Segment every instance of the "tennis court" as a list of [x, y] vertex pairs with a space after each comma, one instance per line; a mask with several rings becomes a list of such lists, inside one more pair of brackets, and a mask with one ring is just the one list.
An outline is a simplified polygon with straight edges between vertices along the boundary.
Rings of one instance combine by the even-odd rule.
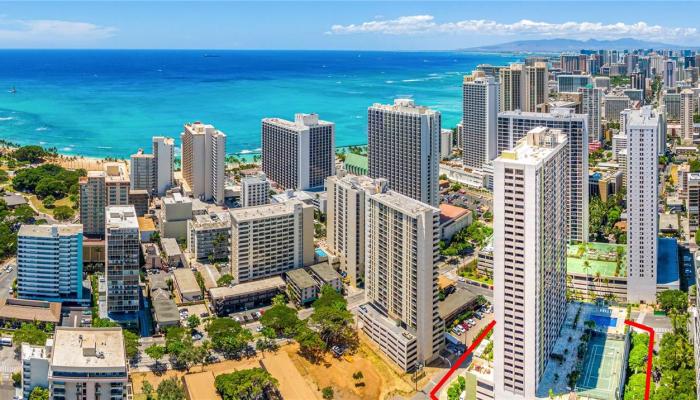
[[587, 352], [582, 370], [581, 375], [578, 381], [576, 391], [578, 395], [603, 400], [616, 400], [616, 394], [619, 390], [620, 375], [622, 371], [623, 358], [624, 352], [624, 341], [610, 339], [603, 335], [597, 334], [590, 339]]

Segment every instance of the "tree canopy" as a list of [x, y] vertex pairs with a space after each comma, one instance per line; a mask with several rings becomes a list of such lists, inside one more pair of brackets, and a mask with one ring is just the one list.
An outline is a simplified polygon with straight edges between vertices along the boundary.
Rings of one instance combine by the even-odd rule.
[[31, 345], [39, 346], [45, 344], [48, 337], [47, 333], [39, 328], [39, 327], [32, 323], [23, 323], [20, 328], [14, 332], [13, 336], [13, 340], [15, 344], [27, 343]]
[[46, 388], [36, 386], [31, 392], [29, 398], [29, 400], [49, 400], [50, 394], [48, 389]]
[[279, 304], [273, 306], [264, 313], [260, 319], [261, 324], [265, 327], [270, 328], [279, 336], [289, 337], [294, 335], [299, 327], [302, 323], [297, 315], [297, 311], [289, 307], [285, 304]]
[[278, 387], [278, 381], [268, 372], [261, 368], [252, 368], [231, 373], [218, 375], [215, 379], [215, 387], [224, 400], [253, 400], [262, 398], [263, 394]]
[[686, 312], [688, 307], [688, 297], [686, 293], [682, 291], [678, 290], [666, 290], [657, 294], [657, 303], [661, 309], [668, 313], [672, 313], [681, 314]]
[[157, 388], [156, 392], [158, 396], [158, 400], [185, 400], [185, 393], [184, 389], [182, 385], [177, 379], [173, 377], [161, 381]]
[[229, 318], [215, 318], [207, 325], [206, 330], [211, 340], [213, 349], [222, 353], [227, 357], [237, 357], [241, 352], [247, 348], [249, 342], [253, 339], [253, 335], [249, 330], [244, 328], [236, 321]]

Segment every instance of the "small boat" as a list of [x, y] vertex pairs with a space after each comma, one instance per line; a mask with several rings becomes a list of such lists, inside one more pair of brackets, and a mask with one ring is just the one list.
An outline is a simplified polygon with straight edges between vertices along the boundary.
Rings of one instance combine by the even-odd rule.
[[9, 93], [14, 94], [18, 91], [16, 89], [14, 86], [9, 90], [8, 91]]

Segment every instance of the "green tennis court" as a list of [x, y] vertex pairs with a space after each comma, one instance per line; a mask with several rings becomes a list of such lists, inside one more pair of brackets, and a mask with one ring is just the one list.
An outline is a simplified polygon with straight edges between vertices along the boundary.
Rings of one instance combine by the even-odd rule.
[[609, 339], [602, 335], [594, 335], [589, 342], [588, 349], [576, 390], [578, 395], [603, 400], [615, 400], [619, 389], [620, 376], [622, 369], [624, 350], [624, 341]]

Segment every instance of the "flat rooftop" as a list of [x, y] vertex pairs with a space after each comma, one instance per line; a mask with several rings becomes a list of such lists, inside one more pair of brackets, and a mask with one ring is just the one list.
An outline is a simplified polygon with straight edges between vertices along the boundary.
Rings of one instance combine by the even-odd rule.
[[224, 212], [220, 213], [210, 214], [193, 215], [192, 225], [195, 230], [220, 229], [225, 228], [230, 228], [230, 214]]
[[368, 316], [368, 318], [382, 325], [384, 331], [389, 332], [396, 338], [404, 343], [408, 343], [416, 338], [412, 333], [397, 325], [396, 321], [386, 316], [378, 310], [376, 309], [374, 305], [370, 303], [365, 304], [360, 306], [359, 312]]
[[154, 231], [156, 230], [154, 221], [150, 218], [142, 217], [137, 217], [138, 222], [140, 231]]
[[22, 225], [18, 233], [19, 236], [26, 236], [48, 238], [62, 236], [72, 236], [82, 234], [83, 230], [83, 226], [80, 224], [66, 224], [62, 225]]
[[409, 216], [416, 217], [427, 211], [432, 213], [437, 212], [439, 213], [439, 209], [394, 191], [389, 190], [382, 193], [372, 194], [371, 199], [409, 215]]
[[281, 203], [269, 204], [258, 206], [232, 209], [230, 212], [232, 221], [236, 221], [238, 222], [256, 220], [284, 216], [294, 212], [295, 205], [304, 203], [294, 199], [292, 199]]
[[178, 243], [176, 239], [172, 238], [162, 238], [161, 241], [161, 245], [166, 256], [169, 257], [178, 256], [182, 254], [181, 250]]
[[395, 99], [393, 104], [387, 104], [375, 103], [369, 108], [372, 109], [393, 112], [413, 114], [418, 114], [431, 115], [438, 114], [439, 112], [424, 106], [419, 106], [415, 104], [414, 100], [410, 99]]
[[79, 369], [96, 368], [121, 368], [126, 369], [126, 361], [122, 328], [81, 328], [57, 327], [54, 336], [54, 344], [51, 362], [53, 368], [62, 367]]
[[133, 228], [138, 229], [138, 220], [136, 215], [134, 206], [132, 204], [127, 206], [109, 206], [106, 210], [106, 225], [119, 228]]
[[328, 262], [324, 262], [316, 264], [310, 266], [309, 269], [322, 280], [326, 282], [332, 281], [337, 279], [341, 279], [340, 276], [332, 267]]
[[219, 287], [210, 289], [209, 291], [212, 298], [223, 298], [241, 296], [278, 288], [283, 290], [286, 286], [284, 281], [280, 276], [275, 276], [270, 278], [238, 284], [231, 287]]
[[188, 268], [176, 268], [173, 273], [176, 282], [179, 289], [181, 293], [185, 293], [198, 292], [201, 290], [193, 272]]
[[287, 277], [288, 281], [290, 280], [297, 286], [301, 288], [306, 288], [315, 286], [315, 282], [309, 273], [302, 268], [291, 270], [286, 272]]
[[440, 213], [440, 218], [442, 224], [451, 220], [454, 220], [471, 213], [472, 212], [468, 209], [444, 203], [439, 205]]
[[[617, 253], [621, 250], [621, 266], [618, 272], [620, 277], [625, 277], [627, 270], [626, 245], [590, 242], [585, 244], [572, 244], [568, 246], [567, 255], [567, 273], [588, 274], [594, 276], [599, 272], [601, 276], [606, 276], [610, 277], [615, 276], [615, 272], [617, 267]], [[590, 268], [583, 268], [587, 261]]]

